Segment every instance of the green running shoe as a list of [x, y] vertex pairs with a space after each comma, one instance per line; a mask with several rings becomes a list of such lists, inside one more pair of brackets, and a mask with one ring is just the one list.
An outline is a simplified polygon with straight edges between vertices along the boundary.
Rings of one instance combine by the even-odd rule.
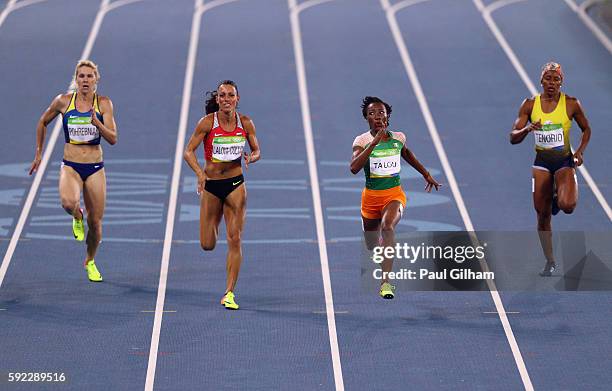
[[89, 281], [94, 282], [101, 282], [104, 280], [103, 279], [95, 264], [95, 262], [93, 259], [85, 262], [85, 268], [86, 270], [88, 275]]
[[380, 291], [379, 293], [382, 298], [387, 299], [392, 299], [394, 298], [394, 294], [395, 286], [394, 286], [387, 282], [384, 282], [381, 286]]
[[[73, 221], [72, 226], [74, 238], [78, 241], [83, 241], [85, 236], [83, 220], [83, 218], [79, 219], [73, 218]], [[81, 208], [81, 213], [83, 217], [83, 211]]]
[[232, 291], [228, 291], [225, 295], [222, 301], [222, 305], [227, 309], [233, 310], [237, 310], [239, 309], [239, 305], [235, 302], [235, 296], [233, 292]]

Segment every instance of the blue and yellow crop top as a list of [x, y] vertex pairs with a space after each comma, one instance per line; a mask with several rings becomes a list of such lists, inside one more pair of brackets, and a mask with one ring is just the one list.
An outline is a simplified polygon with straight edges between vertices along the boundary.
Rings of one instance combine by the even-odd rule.
[[[66, 111], [63, 115], [63, 127], [66, 143], [81, 145], [99, 145], [100, 143], [101, 136], [98, 128], [91, 123], [91, 116], [90, 112], [79, 112], [76, 108], [76, 99], [77, 93], [74, 91], [69, 105]], [[103, 123], [103, 118], [99, 108], [98, 99], [98, 95], [94, 94], [93, 106], [95, 113], [99, 120]]]

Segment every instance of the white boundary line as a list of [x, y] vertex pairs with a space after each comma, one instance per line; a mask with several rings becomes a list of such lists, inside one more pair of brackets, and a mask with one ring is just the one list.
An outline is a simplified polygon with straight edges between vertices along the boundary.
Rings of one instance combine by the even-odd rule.
[[[0, 287], [1, 287], [8, 268], [31, 209], [39, 187], [52, 154], [57, 142], [62, 124], [61, 120], [58, 117], [55, 121], [55, 125], [51, 133], [39, 167], [35, 175], [17, 223], [1, 265], [0, 266]], [[107, 13], [110, 0], [102, 0], [80, 59], [87, 59], [90, 55], [95, 41], [99, 32], [104, 17]], [[72, 81], [69, 90], [73, 87]]]
[[14, 9], [15, 4], [18, 0], [9, 0], [5, 7], [0, 14], [0, 25], [1, 27], [5, 20], [8, 16]]
[[[418, 101], [439, 158], [441, 162], [465, 226], [468, 232], [473, 232], [474, 228], [461, 194], [434, 121], [410, 56], [396, 19], [395, 15], [402, 7], [398, 5], [392, 7], [388, 0], [380, 0], [381, 5], [385, 11], [390, 28], [412, 86]], [[533, 387], [528, 372], [501, 299], [494, 282], [487, 279], [487, 284], [501, 322], [524, 386], [525, 390], [532, 391]], [[482, 264], [484, 272], [489, 270], [485, 260]], [[417, 3], [412, 1], [402, 3], [408, 6]], [[476, 235], [471, 235], [473, 242], [477, 243]]]
[[202, 15], [208, 10], [238, 0], [216, 0], [204, 5], [203, 0], [195, 0], [190, 37], [189, 48], [185, 74], [181, 107], [172, 179], [171, 184], [164, 242], [155, 312], [145, 385], [145, 391], [153, 391], [154, 385], [159, 344], [164, 307], [168, 272], [174, 225], [176, 213], [184, 146], [188, 121], [192, 87], [196, 63]]
[[300, 99], [303, 126], [308, 159], [308, 164], [317, 233], [317, 237], [325, 299], [327, 323], [332, 360], [335, 385], [336, 391], [344, 391], [344, 386], [336, 328], [332, 289], [329, 267], [323, 216], [314, 143], [306, 75], [299, 16], [300, 12], [309, 7], [323, 3], [325, 1], [308, 1], [298, 6], [297, 0], [288, 0], [293, 42]]
[[588, 14], [586, 10], [592, 5], [600, 2], [598, 1], [588, 0], [584, 2], [579, 6], [572, 0], [565, 0], [565, 2], [579, 17], [583, 22], [608, 51], [608, 52], [612, 54], [612, 42], [608, 36], [604, 33]]
[[[485, 7], [481, 0], [473, 0], [474, 4], [481, 13], [483, 18], [504, 51], [517, 72], [532, 95], [538, 94], [536, 87], [527, 74], [527, 73], [509, 44], [493, 19], [491, 15], [492, 12], [504, 6], [520, 0], [508, 1], [499, 1], [491, 4]], [[607, 201], [603, 195], [584, 164], [577, 168], [595, 196], [610, 221], [612, 221], [612, 211]]]
[[26, 0], [19, 2], [16, 0], [10, 0], [0, 15], [0, 27], [2, 25], [9, 14], [19, 9], [32, 5], [46, 1], [47, 0]]

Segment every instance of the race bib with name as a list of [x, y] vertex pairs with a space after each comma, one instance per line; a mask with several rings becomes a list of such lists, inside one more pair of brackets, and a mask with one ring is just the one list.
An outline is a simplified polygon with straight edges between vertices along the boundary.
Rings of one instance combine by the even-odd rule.
[[242, 136], [224, 136], [220, 137], [215, 137], [212, 142], [212, 161], [217, 162], [229, 162], [241, 159], [243, 154], [246, 138]]
[[401, 169], [400, 158], [401, 149], [395, 148], [387, 148], [383, 149], [374, 149], [370, 156], [370, 177], [387, 177], [399, 175]]
[[99, 129], [91, 123], [91, 117], [70, 116], [67, 121], [68, 132], [70, 143], [77, 144], [84, 144], [94, 140], [100, 137]]
[[534, 130], [535, 144], [538, 149], [558, 149], [563, 148], [565, 144], [564, 135], [564, 130], [561, 124], [544, 124], [540, 130]]

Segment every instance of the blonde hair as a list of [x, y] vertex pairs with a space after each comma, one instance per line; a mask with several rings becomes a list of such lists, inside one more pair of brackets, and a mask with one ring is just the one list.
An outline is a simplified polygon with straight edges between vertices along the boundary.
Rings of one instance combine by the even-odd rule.
[[98, 70], [98, 67], [93, 61], [89, 60], [80, 60], [76, 65], [74, 74], [73, 79], [73, 85], [76, 90], [76, 80], [78, 73], [79, 68], [85, 66], [92, 68], [94, 72], [96, 78], [96, 82], [99, 82], [100, 78], [100, 74]]

